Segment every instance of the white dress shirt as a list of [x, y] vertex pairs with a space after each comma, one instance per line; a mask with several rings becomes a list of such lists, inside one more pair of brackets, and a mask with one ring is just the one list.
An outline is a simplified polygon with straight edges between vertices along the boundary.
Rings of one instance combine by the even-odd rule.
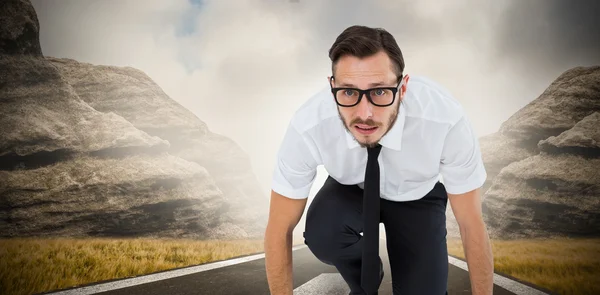
[[[487, 176], [482, 160], [478, 139], [461, 105], [448, 91], [428, 78], [410, 76], [403, 102], [400, 107], [395, 125], [380, 141], [382, 147], [379, 158], [381, 187], [381, 198], [393, 201], [407, 201], [423, 198], [439, 180], [444, 184], [448, 193], [455, 194], [465, 193], [482, 186]], [[335, 101], [328, 85], [323, 90], [314, 95], [296, 111], [288, 126], [276, 157], [275, 166], [272, 180], [272, 190], [289, 198], [298, 199], [307, 198], [316, 177], [318, 165], [323, 165], [328, 174], [339, 183], [347, 185], [358, 185], [363, 188], [367, 158], [367, 151], [359, 145], [344, 127], [337, 110]]]

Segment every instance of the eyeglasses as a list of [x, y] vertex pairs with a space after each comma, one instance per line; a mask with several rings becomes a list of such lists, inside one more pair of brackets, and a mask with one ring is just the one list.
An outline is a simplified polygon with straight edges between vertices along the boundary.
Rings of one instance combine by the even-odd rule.
[[[394, 103], [396, 94], [400, 86], [403, 76], [400, 76], [398, 80], [398, 85], [395, 87], [377, 87], [363, 90], [358, 88], [340, 87], [336, 88], [332, 87], [331, 90], [338, 105], [344, 107], [351, 107], [357, 105], [361, 100], [364, 94], [373, 105], [383, 107], [389, 106]], [[335, 78], [332, 76], [331, 81]]]

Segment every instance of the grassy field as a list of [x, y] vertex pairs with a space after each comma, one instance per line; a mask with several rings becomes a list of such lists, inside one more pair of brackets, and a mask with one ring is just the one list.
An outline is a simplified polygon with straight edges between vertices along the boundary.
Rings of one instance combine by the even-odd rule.
[[[0, 243], [0, 294], [30, 294], [112, 279], [129, 277], [256, 253], [263, 252], [263, 241], [205, 241], [150, 239], [2, 239]], [[600, 239], [588, 240], [561, 239], [545, 241], [541, 240], [493, 241], [495, 270], [549, 289], [561, 294], [600, 294], [600, 286], [597, 282], [600, 275]], [[450, 255], [464, 258], [461, 240], [449, 240], [448, 245]], [[296, 239], [294, 244], [301, 244], [301, 239]]]
[[0, 239], [0, 294], [30, 294], [118, 278], [124, 278], [235, 257], [263, 251], [263, 241], [203, 241], [181, 240], [145, 239], [20, 239]]
[[[600, 294], [600, 239], [550, 239], [548, 240], [536, 240], [492, 241], [492, 250], [494, 257], [494, 266], [495, 272], [508, 275], [523, 281], [529, 282], [560, 294]], [[461, 240], [448, 240], [448, 254], [465, 259]]]

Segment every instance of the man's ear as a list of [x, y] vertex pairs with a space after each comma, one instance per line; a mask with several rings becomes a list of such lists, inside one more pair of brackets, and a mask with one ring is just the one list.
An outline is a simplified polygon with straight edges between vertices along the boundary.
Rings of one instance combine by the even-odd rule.
[[401, 96], [403, 97], [406, 91], [408, 82], [410, 78], [410, 77], [407, 73], [403, 79], [402, 85], [400, 91], [401, 89]]

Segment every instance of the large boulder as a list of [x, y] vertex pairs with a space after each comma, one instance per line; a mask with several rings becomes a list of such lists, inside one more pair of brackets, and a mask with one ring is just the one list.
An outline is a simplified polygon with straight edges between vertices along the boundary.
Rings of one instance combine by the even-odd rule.
[[[67, 82], [72, 86], [79, 97], [95, 109], [107, 113], [115, 113], [129, 121], [137, 128], [148, 134], [167, 140], [170, 144], [169, 153], [199, 164], [206, 169], [222, 192], [229, 208], [226, 214], [240, 224], [266, 224], [268, 198], [263, 193], [253, 172], [249, 158], [233, 140], [210, 131], [207, 126], [192, 113], [173, 100], [153, 81], [144, 73], [135, 68], [97, 65], [79, 62], [71, 59], [48, 58], [53, 63]], [[262, 234], [262, 227], [247, 226], [248, 230], [256, 234]]]
[[500, 126], [500, 133], [516, 139], [531, 147], [536, 147], [539, 141], [557, 135], [566, 130], [571, 128], [585, 117], [600, 110], [600, 66], [593, 66], [589, 67], [576, 67], [565, 72], [561, 75], [536, 99], [532, 101], [514, 114]]
[[[484, 136], [479, 139], [484, 163], [488, 177], [482, 188], [482, 212], [491, 237], [497, 239], [530, 238], [562, 236], [571, 237], [600, 237], [600, 158], [600, 66], [574, 68], [563, 73], [537, 98], [518, 111], [502, 124], [498, 132]], [[449, 207], [447, 213], [448, 237], [460, 238], [459, 228]]]
[[563, 236], [570, 237], [600, 237], [600, 159], [600, 135], [599, 131], [600, 119], [600, 65], [591, 67], [578, 67], [567, 71], [558, 77], [542, 95], [519, 111], [503, 124], [496, 136], [505, 138], [504, 143], [510, 142], [510, 145], [501, 144], [482, 146], [483, 157], [489, 159], [505, 158], [505, 161], [486, 162], [486, 167], [493, 172], [488, 180], [489, 185], [483, 197], [483, 213], [492, 237], [503, 239]]
[[0, 131], [0, 231], [4, 237], [35, 236], [139, 236], [207, 239], [214, 238], [230, 239], [259, 237], [263, 234], [267, 210], [262, 205], [267, 203], [252, 172], [249, 159], [231, 139], [210, 132], [206, 124], [169, 97], [144, 72], [128, 67], [97, 66], [66, 59], [44, 57], [39, 48], [39, 27], [34, 9], [29, 2], [9, 0], [0, 7]]

